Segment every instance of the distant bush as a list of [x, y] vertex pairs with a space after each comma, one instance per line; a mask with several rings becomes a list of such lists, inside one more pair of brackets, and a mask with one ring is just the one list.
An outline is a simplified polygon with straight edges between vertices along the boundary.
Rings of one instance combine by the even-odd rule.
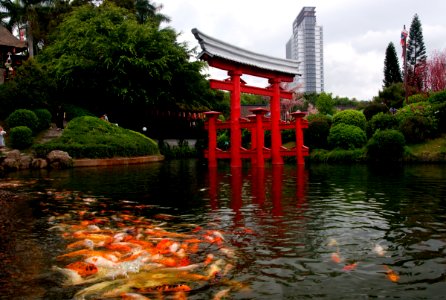
[[365, 107], [363, 111], [363, 113], [366, 118], [366, 120], [370, 120], [373, 116], [381, 112], [384, 113], [389, 112], [389, 109], [385, 104], [373, 102]]
[[308, 128], [304, 130], [304, 137], [305, 145], [309, 147], [310, 149], [315, 148], [319, 149], [328, 147], [328, 143], [327, 139], [330, 131], [331, 123], [331, 118], [320, 114], [316, 114], [308, 117], [309, 125], [308, 123]]
[[431, 126], [429, 121], [426, 117], [420, 116], [413, 116], [405, 119], [400, 123], [399, 129], [403, 134], [407, 142], [412, 144], [419, 143], [424, 141], [428, 138], [432, 136], [432, 131]]
[[34, 112], [30, 110], [24, 109], [18, 109], [11, 113], [6, 120], [6, 122], [10, 128], [22, 126], [25, 126], [31, 129], [32, 133], [33, 133], [37, 132], [38, 128], [39, 121], [38, 118]]
[[446, 103], [446, 91], [441, 91], [439, 92], [433, 93], [428, 99], [429, 102], [432, 103]]
[[33, 134], [31, 129], [25, 126], [19, 126], [11, 128], [9, 136], [10, 147], [15, 149], [19, 149], [20, 150], [25, 149], [31, 146], [33, 142]]
[[367, 144], [367, 156], [370, 160], [377, 161], [398, 161], [402, 159], [404, 153], [405, 141], [404, 135], [400, 131], [393, 129], [386, 130], [380, 130], [376, 131], [372, 138], [371, 138]]
[[33, 111], [36, 115], [38, 119], [38, 123], [37, 130], [39, 131], [47, 129], [51, 126], [52, 116], [50, 112], [46, 109], [37, 109]]
[[68, 121], [78, 117], [87, 116], [94, 116], [94, 114], [87, 110], [83, 108], [70, 104], [65, 104], [63, 107], [64, 112], [65, 110], [66, 116], [66, 120]]
[[359, 149], [347, 150], [341, 149], [337, 149], [330, 151], [323, 149], [317, 149], [311, 152], [310, 157], [310, 162], [325, 163], [357, 163], [366, 162], [366, 157], [365, 152], [363, 148], [357, 148]]
[[413, 95], [408, 97], [408, 103], [411, 104], [416, 103], [423, 102], [427, 101], [428, 98], [427, 95], [423, 94], [415, 94]]
[[360, 129], [365, 130], [366, 126], [366, 120], [365, 116], [362, 112], [355, 110], [345, 110], [335, 114], [333, 117], [333, 125], [337, 125], [343, 123], [343, 124], [352, 125], [359, 127]]
[[372, 119], [367, 122], [367, 136], [370, 137], [378, 130], [393, 129], [398, 128], [399, 123], [398, 122], [397, 118], [393, 115], [389, 113], [384, 113], [380, 112], [372, 117]]
[[442, 102], [444, 103], [434, 103], [432, 106], [433, 115], [437, 121], [438, 131], [442, 133], [446, 132], [446, 102]]
[[333, 148], [350, 149], [359, 148], [365, 145], [366, 139], [366, 135], [364, 131], [360, 128], [353, 125], [349, 125], [342, 123], [332, 126], [329, 133], [328, 140], [329, 145]]
[[44, 157], [53, 150], [62, 150], [68, 152], [72, 158], [96, 158], [119, 157], [130, 157], [159, 154], [158, 146], [155, 141], [137, 132], [119, 127], [96, 117], [86, 116], [73, 119], [67, 125], [61, 137], [55, 139], [47, 143], [34, 145], [33, 149], [38, 157]]
[[167, 143], [163, 143], [163, 145], [160, 145], [160, 151], [163, 156], [167, 159], [173, 159], [190, 158], [197, 157], [197, 151], [194, 147], [190, 147], [187, 141], [183, 140], [183, 141], [180, 140], [177, 146], [171, 146]]

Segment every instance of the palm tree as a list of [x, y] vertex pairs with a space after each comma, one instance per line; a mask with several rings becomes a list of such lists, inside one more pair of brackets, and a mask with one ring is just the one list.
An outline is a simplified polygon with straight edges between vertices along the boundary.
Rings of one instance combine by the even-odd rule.
[[35, 44], [34, 43], [35, 32], [38, 32], [39, 27], [39, 14], [49, 9], [53, 1], [51, 0], [0, 0], [0, 7], [3, 11], [0, 14], [1, 23], [12, 32], [15, 30], [19, 30], [26, 27], [26, 37], [28, 44], [29, 57], [34, 57]]
[[136, 16], [139, 23], [141, 24], [145, 23], [148, 19], [153, 19], [156, 23], [158, 26], [163, 22], [170, 22], [170, 18], [167, 16], [159, 13], [159, 11], [164, 7], [161, 5], [157, 5], [149, 0], [135, 0], [135, 4]]

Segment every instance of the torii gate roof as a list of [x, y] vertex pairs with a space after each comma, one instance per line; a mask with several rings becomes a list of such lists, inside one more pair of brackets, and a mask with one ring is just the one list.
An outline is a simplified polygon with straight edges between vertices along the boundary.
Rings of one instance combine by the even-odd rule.
[[[243, 49], [224, 42], [209, 36], [199, 31], [198, 29], [194, 28], [192, 32], [197, 40], [199, 41], [202, 51], [198, 56], [198, 58], [206, 60], [218, 58], [263, 71], [282, 74], [292, 78], [296, 75], [300, 75], [298, 72], [299, 62], [295, 60], [283, 59], [260, 54]], [[255, 72], [250, 75], [256, 75]]]
[[8, 29], [7, 30], [4, 26], [0, 25], [0, 46], [13, 47], [17, 48], [21, 50], [26, 49], [27, 45], [26, 41], [21, 41], [11, 34]]

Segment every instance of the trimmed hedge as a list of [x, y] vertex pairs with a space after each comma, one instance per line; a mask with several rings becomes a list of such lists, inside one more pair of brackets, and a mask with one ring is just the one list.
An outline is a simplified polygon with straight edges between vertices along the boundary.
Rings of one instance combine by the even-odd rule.
[[51, 125], [52, 117], [51, 113], [46, 109], [35, 109], [34, 112], [38, 119], [38, 121], [37, 130], [39, 131], [48, 129]]
[[399, 128], [398, 127], [399, 123], [397, 118], [393, 115], [389, 113], [382, 113], [382, 112], [373, 116], [372, 119], [367, 122], [367, 136], [370, 137], [378, 130], [393, 129]]
[[369, 141], [367, 145], [367, 155], [369, 159], [376, 161], [400, 161], [403, 157], [405, 144], [405, 140], [404, 136], [400, 131], [393, 129], [386, 130], [378, 130]]
[[31, 129], [25, 126], [19, 126], [11, 128], [9, 137], [10, 147], [16, 149], [22, 150], [27, 148], [31, 146], [33, 142], [33, 134]]
[[6, 120], [7, 125], [8, 123], [9, 128], [24, 126], [28, 127], [34, 133], [36, 133], [38, 129], [39, 121], [38, 117], [36, 115], [33, 111], [25, 109], [17, 109], [9, 115], [7, 119]]
[[363, 130], [367, 129], [366, 128], [366, 119], [365, 115], [361, 112], [356, 110], [345, 110], [335, 114], [333, 117], [333, 125], [337, 125], [343, 123], [343, 124], [352, 125], [356, 126]]
[[137, 132], [119, 127], [96, 117], [86, 116], [76, 118], [69, 122], [62, 135], [62, 136], [47, 143], [34, 145], [33, 149], [37, 157], [44, 157], [53, 150], [60, 150], [68, 152], [72, 158], [100, 158], [123, 157], [129, 157], [151, 155], [155, 155], [159, 154], [158, 146], [155, 141]]
[[328, 141], [329, 145], [333, 148], [349, 149], [360, 148], [365, 145], [366, 141], [366, 135], [364, 131], [360, 128], [356, 126], [341, 123], [331, 127], [330, 132], [328, 137]]

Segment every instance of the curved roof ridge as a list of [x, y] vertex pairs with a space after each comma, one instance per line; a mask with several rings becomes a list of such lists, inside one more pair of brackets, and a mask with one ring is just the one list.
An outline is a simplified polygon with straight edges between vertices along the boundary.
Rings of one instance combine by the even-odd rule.
[[295, 75], [299, 75], [298, 70], [299, 62], [295, 60], [285, 59], [270, 56], [250, 51], [230, 44], [209, 36], [194, 28], [192, 32], [197, 40], [199, 41], [202, 51], [198, 56], [198, 58], [202, 58], [206, 54], [212, 57], [218, 57], [242, 64], [256, 67], [262, 69]]

